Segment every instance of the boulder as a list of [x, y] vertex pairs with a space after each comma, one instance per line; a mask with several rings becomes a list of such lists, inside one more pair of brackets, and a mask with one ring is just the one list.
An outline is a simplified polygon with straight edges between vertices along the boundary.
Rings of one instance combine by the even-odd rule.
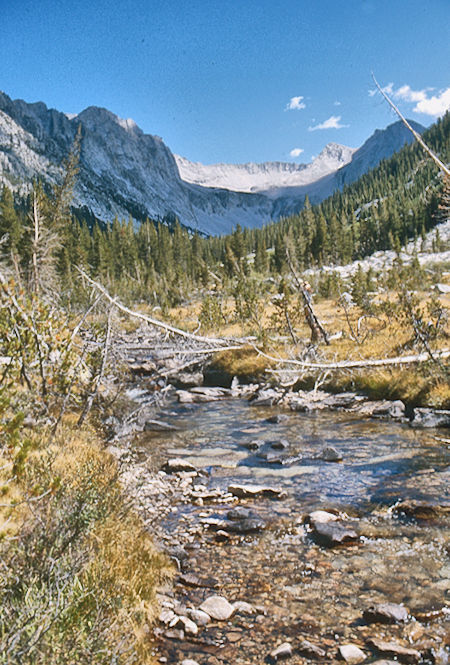
[[209, 615], [213, 619], [220, 621], [225, 621], [232, 617], [236, 609], [222, 596], [214, 595], [209, 597], [200, 605], [199, 609]]
[[178, 578], [178, 582], [186, 586], [194, 588], [216, 588], [220, 585], [217, 579], [213, 577], [200, 578], [196, 574], [192, 573], [187, 573], [185, 574], [181, 574]]
[[368, 623], [377, 623], [392, 624], [407, 621], [409, 613], [407, 608], [402, 605], [391, 603], [383, 603], [367, 608], [363, 613], [363, 619]]
[[228, 511], [226, 515], [228, 520], [242, 520], [247, 519], [254, 516], [254, 513], [250, 510], [246, 508], [238, 506], [238, 507], [232, 509]]
[[265, 442], [262, 440], [254, 440], [252, 441], [243, 443], [242, 445], [249, 450], [254, 451], [258, 450], [263, 446]]
[[183, 629], [186, 634], [196, 636], [198, 633], [198, 627], [196, 623], [190, 618], [186, 616], [178, 616], [178, 621], [174, 626]]

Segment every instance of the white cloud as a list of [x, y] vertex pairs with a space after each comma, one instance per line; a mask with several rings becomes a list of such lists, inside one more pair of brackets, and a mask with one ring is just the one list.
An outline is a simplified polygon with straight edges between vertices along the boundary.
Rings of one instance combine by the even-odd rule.
[[302, 96], [296, 96], [291, 98], [285, 109], [286, 110], [300, 110], [306, 108], [306, 104], [301, 101], [305, 98]]
[[418, 113], [421, 113], [435, 117], [443, 116], [446, 111], [450, 109], [450, 87], [438, 94], [430, 97], [419, 100], [413, 110]]
[[341, 102], [339, 101], [335, 101], [333, 105], [336, 106], [340, 106], [341, 104]]
[[341, 116], [332, 116], [326, 120], [322, 123], [308, 128], [309, 131], [323, 130], [328, 129], [338, 129], [348, 127], [349, 125], [340, 124]]
[[[415, 104], [413, 108], [414, 112], [437, 117], [442, 116], [450, 107], [450, 87], [432, 96], [427, 96], [435, 89], [430, 87], [419, 90], [414, 90], [407, 84], [395, 89], [393, 83], [389, 83], [386, 87], [382, 88], [383, 91], [394, 99]], [[377, 89], [368, 91], [370, 96], [375, 96]]]
[[298, 148], [294, 148], [289, 153], [291, 157], [295, 158], [300, 156], [304, 151], [304, 149]]
[[409, 85], [404, 85], [399, 88], [393, 93], [395, 98], [410, 102], [414, 102], [416, 103], [425, 100], [427, 96], [427, 91], [425, 90], [416, 91], [411, 89]]

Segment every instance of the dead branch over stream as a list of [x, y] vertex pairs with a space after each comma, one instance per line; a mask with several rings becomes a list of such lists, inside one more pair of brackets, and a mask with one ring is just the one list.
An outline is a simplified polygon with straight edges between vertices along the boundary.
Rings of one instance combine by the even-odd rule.
[[[207, 337], [188, 332], [165, 323], [157, 319], [135, 311], [121, 304], [117, 299], [112, 297], [103, 286], [88, 276], [82, 268], [77, 268], [83, 278], [90, 284], [110, 303], [118, 309], [131, 317], [142, 321], [166, 333], [191, 342], [188, 347], [175, 349], [171, 346], [165, 350], [168, 359], [178, 355], [182, 358], [183, 368], [191, 364], [189, 356], [197, 356], [213, 354], [220, 351], [235, 350], [251, 347], [259, 355], [265, 358], [272, 364], [283, 366], [289, 365], [299, 368], [321, 371], [328, 370], [351, 369], [360, 369], [373, 367], [394, 366], [414, 364], [430, 361], [430, 354], [426, 352], [417, 354], [383, 358], [338, 361], [332, 362], [314, 362], [290, 358], [275, 357], [266, 353], [252, 342], [250, 338], [239, 339]], [[435, 352], [433, 358], [441, 360], [450, 357], [450, 349], [443, 349]], [[130, 346], [128, 350], [150, 351], [152, 347], [144, 345], [139, 347]], [[297, 369], [283, 369], [282, 372], [297, 372]], [[276, 373], [282, 370], [270, 369], [269, 372]], [[200, 348], [195, 347], [196, 343], [201, 344]], [[154, 342], [158, 345], [158, 339]], [[161, 348], [162, 353], [165, 349]]]

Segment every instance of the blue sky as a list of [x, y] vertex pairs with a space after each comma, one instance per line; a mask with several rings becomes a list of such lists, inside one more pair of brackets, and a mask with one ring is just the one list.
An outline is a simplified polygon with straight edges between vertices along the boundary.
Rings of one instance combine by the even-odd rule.
[[427, 126], [450, 105], [450, 4], [449, 0], [218, 0], [69, 0], [0, 0], [0, 88], [13, 98], [44, 102], [50, 107], [75, 114], [90, 105], [103, 106], [124, 118], [132, 117], [145, 132], [161, 136], [173, 152], [203, 163], [281, 160], [309, 161], [330, 141], [357, 147], [375, 130], [396, 120], [379, 95], [370, 96], [372, 69], [382, 85], [387, 86], [405, 114]]

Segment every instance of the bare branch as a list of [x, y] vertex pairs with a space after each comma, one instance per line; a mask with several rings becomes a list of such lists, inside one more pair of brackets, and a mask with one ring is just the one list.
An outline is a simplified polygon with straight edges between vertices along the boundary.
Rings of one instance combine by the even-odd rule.
[[399, 117], [403, 123], [411, 132], [415, 138], [422, 147], [444, 173], [448, 177], [450, 177], [450, 170], [437, 156], [427, 145], [423, 140], [421, 136], [410, 124], [387, 94], [379, 84], [372, 71], [372, 78], [378, 90], [391, 107]]

